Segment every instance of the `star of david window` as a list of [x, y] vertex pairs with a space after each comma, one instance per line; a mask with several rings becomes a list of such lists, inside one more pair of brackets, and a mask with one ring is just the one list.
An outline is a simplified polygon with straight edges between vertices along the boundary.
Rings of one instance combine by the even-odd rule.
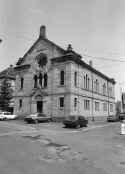
[[41, 53], [37, 55], [36, 58], [38, 64], [40, 68], [43, 68], [43, 66], [46, 66], [47, 62], [47, 58], [46, 54], [42, 53]]

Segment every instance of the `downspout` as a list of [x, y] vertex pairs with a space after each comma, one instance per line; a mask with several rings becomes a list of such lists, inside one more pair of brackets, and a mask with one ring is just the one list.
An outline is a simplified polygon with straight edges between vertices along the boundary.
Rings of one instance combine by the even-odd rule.
[[79, 63], [78, 65], [78, 115], [81, 115], [79, 113], [79, 109], [80, 105], [79, 107], [80, 103], [79, 98], [79, 93], [80, 83], [79, 82], [80, 82], [79, 78], [80, 78], [79, 74], [80, 76], [79, 71]]
[[108, 80], [107, 82], [107, 89], [108, 101], [108, 117], [109, 115], [109, 91], [108, 84]]
[[92, 84], [92, 121], [96, 121], [94, 120], [93, 111], [93, 73], [91, 72]]

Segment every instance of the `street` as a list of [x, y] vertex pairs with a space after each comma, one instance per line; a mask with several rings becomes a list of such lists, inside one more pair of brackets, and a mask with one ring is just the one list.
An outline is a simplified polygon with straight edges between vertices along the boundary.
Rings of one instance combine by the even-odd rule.
[[63, 125], [59, 123], [42, 123], [38, 125], [27, 124], [20, 121], [1, 121], [0, 124], [0, 174], [125, 174], [125, 136], [120, 134], [120, 123], [101, 123], [99, 124], [93, 123], [88, 126], [88, 128], [76, 129], [69, 129], [63, 128]]

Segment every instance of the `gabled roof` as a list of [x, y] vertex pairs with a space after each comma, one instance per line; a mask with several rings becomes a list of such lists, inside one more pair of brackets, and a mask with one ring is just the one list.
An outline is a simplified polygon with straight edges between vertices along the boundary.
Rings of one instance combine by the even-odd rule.
[[6, 78], [6, 77], [10, 79], [15, 80], [15, 74], [14, 67], [11, 66], [7, 68], [0, 72], [0, 79], [2, 79]]
[[17, 65], [21, 65], [24, 61], [26, 56], [31, 53], [31, 52], [34, 48], [37, 43], [41, 40], [43, 40], [51, 44], [52, 45], [54, 45], [56, 47], [64, 54], [66, 53], [66, 50], [65, 50], [53, 42], [47, 39], [48, 38], [42, 38], [40, 36], [30, 48], [24, 55], [22, 58], [19, 58], [17, 63], [15, 64]]
[[23, 70], [29, 69], [31, 66], [30, 64], [27, 64], [23, 65], [19, 65], [14, 68], [15, 72], [17, 69], [18, 71]]
[[75, 55], [71, 53], [71, 55], [69, 52], [69, 54], [59, 57], [51, 59], [52, 64], [57, 63], [69, 61], [72, 61], [82, 66], [83, 67], [84, 67], [98, 75], [103, 78], [114, 84], [116, 83], [114, 79], [112, 78], [110, 78], [104, 74], [94, 68], [86, 63], [82, 60], [80, 59]]

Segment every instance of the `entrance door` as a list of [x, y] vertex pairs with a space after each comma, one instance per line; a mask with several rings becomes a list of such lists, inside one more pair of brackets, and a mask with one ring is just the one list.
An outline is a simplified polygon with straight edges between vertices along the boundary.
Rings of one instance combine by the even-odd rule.
[[43, 111], [43, 101], [37, 101], [37, 111], [38, 113], [42, 113]]

